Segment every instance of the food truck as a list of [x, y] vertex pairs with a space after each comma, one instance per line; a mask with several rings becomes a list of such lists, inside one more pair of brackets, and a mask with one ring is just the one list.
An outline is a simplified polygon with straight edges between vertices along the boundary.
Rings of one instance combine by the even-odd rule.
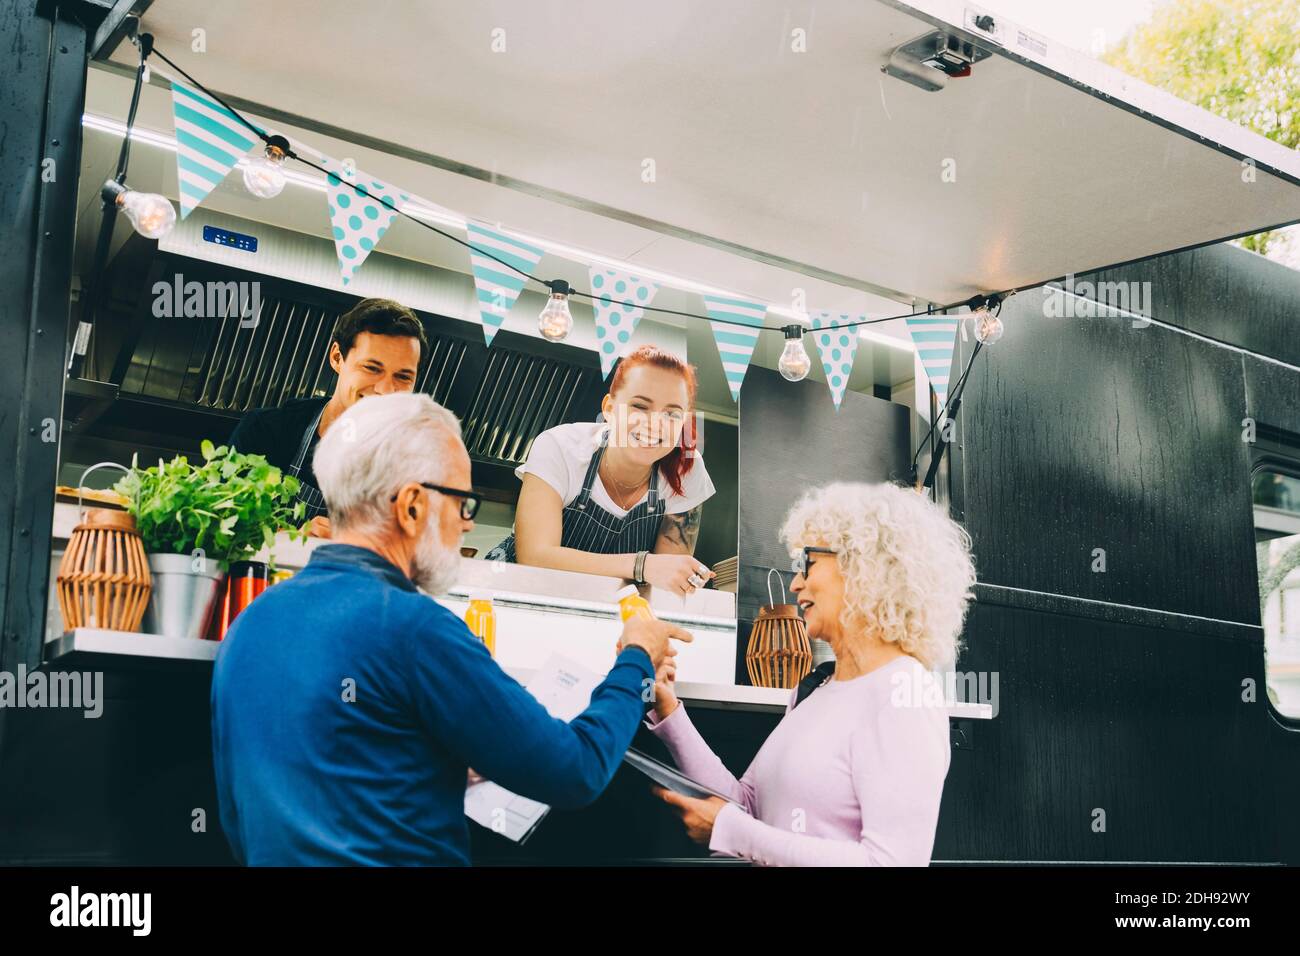
[[[523, 682], [557, 653], [598, 671], [610, 666], [622, 578], [483, 560], [514, 526], [519, 466], [547, 428], [595, 420], [608, 383], [611, 316], [592, 295], [597, 275], [638, 278], [654, 295], [621, 348], [654, 343], [697, 368], [696, 426], [715, 492], [703, 507], [696, 555], [717, 578], [686, 598], [645, 587], [651, 609], [695, 635], [679, 657], [678, 692], [721, 757], [738, 773], [784, 714], [792, 686], [754, 680], [754, 627], [789, 598], [790, 560], [775, 531], [802, 490], [833, 481], [901, 481], [945, 504], [971, 535], [979, 579], [949, 707], [952, 753], [933, 858], [936, 863], [1300, 863], [1300, 818], [1276, 798], [1300, 786], [1299, 639], [1282, 625], [1287, 587], [1260, 605], [1271, 545], [1300, 532], [1300, 274], [1225, 242], [1300, 221], [1300, 156], [964, 0], [845, 0], [801, 8], [772, 3], [540, 4], [253, 2], [1, 2], [6, 75], [0, 333], [5, 344], [0, 448], [12, 449], [12, 480], [0, 484], [0, 671], [102, 673], [104, 711], [0, 708], [0, 862], [218, 865], [232, 860], [216, 816], [208, 689], [219, 641], [210, 634], [68, 623], [59, 574], [87, 506], [114, 507], [115, 465], [149, 464], [226, 443], [245, 412], [331, 394], [327, 348], [337, 319], [363, 297], [395, 298], [418, 314], [429, 344], [414, 385], [459, 416], [483, 505], [446, 607], [462, 615], [477, 591], [494, 595], [497, 661]], [[634, 771], [626, 767], [592, 808], [553, 814], [523, 844], [473, 827], [475, 862], [728, 864], [691, 843]], [[255, 139], [207, 182], [186, 125], [184, 97], [205, 97], [293, 146], [274, 197], [249, 191], [268, 159]], [[363, 174], [378, 193], [399, 195], [357, 267], [341, 251], [353, 235], [332, 189]], [[143, 212], [106, 217], [105, 181], [183, 212], [157, 237]], [[531, 280], [506, 289], [475, 256], [492, 241], [526, 251]], [[283, 574], [302, 568], [322, 539], [281, 534], [257, 556]], [[715, 333], [729, 302], [759, 316], [739, 361]], [[558, 288], [571, 288], [571, 327], [556, 341], [537, 317]], [[828, 357], [837, 317], [854, 328], [847, 360]], [[939, 349], [915, 333], [938, 326], [948, 335]]]

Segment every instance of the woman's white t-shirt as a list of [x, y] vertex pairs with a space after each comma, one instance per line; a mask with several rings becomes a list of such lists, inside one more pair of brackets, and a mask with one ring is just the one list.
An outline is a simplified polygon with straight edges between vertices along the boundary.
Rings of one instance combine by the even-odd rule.
[[[515, 473], [522, 480], [525, 473], [531, 473], [542, 479], [558, 493], [566, 506], [580, 493], [592, 457], [598, 449], [602, 432], [609, 426], [602, 422], [579, 422], [559, 425], [541, 433], [535, 438], [526, 462], [516, 468]], [[665, 513], [672, 514], [689, 511], [713, 495], [716, 491], [704, 465], [703, 457], [697, 453], [692, 466], [682, 479], [684, 495], [674, 493], [661, 472], [655, 474], [660, 495], [665, 501]], [[593, 478], [591, 498], [601, 508], [618, 517], [623, 517], [629, 510], [615, 505], [598, 474]], [[646, 499], [648, 491], [634, 505]]]

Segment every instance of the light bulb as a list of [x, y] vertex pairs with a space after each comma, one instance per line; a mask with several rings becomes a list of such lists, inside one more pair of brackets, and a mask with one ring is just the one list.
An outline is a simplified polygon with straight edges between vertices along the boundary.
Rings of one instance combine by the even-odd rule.
[[117, 195], [116, 202], [139, 234], [150, 239], [158, 239], [168, 234], [175, 225], [176, 214], [171, 202], [161, 195], [125, 190]]
[[1004, 332], [1004, 325], [996, 313], [985, 307], [974, 311], [975, 323], [975, 335], [978, 341], [987, 345], [995, 344], [1002, 336]]
[[808, 375], [811, 368], [811, 361], [802, 341], [802, 327], [798, 325], [785, 326], [786, 343], [778, 363], [779, 371], [785, 379], [792, 382], [801, 381]]
[[573, 326], [573, 319], [568, 303], [570, 287], [562, 280], [553, 280], [550, 284], [552, 292], [546, 304], [539, 315], [538, 328], [541, 335], [549, 341], [556, 342], [563, 341], [569, 334]]
[[286, 180], [283, 168], [286, 157], [286, 151], [276, 142], [281, 137], [272, 137], [262, 156], [248, 162], [243, 169], [243, 178], [246, 189], [254, 196], [265, 199], [274, 197], [280, 193], [284, 187]]

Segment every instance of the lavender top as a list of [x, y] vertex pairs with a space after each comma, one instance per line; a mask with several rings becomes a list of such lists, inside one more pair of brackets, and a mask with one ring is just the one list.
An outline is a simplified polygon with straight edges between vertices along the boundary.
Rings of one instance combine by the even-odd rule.
[[932, 851], [945, 776], [950, 762], [948, 715], [940, 683], [915, 658], [905, 655], [856, 679], [827, 682], [782, 719], [739, 781], [730, 773], [694, 727], [682, 703], [663, 721], [650, 712], [645, 724], [665, 743], [679, 767], [689, 776], [736, 801], [720, 810], [711, 835], [710, 850], [767, 865], [806, 866], [927, 866]]

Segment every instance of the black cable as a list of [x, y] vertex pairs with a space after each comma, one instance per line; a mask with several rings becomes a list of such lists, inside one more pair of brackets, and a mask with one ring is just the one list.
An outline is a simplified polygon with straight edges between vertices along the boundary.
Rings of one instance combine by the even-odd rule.
[[973, 362], [983, 346], [982, 342], [977, 341], [964, 370], [955, 387], [948, 392], [944, 405], [936, 415], [926, 435], [916, 449], [912, 463], [912, 469], [915, 470], [921, 452], [933, 434], [940, 418], [944, 416], [955, 400], [959, 400], [961, 392], [973, 366]]
[[[551, 282], [536, 277], [491, 253], [402, 210], [382, 197], [372, 196], [362, 185], [350, 184], [361, 194], [399, 215], [503, 266], [527, 280], [552, 289]], [[159, 50], [152, 51], [197, 88], [216, 101], [264, 142], [269, 141], [269, 135], [249, 121], [217, 94], [206, 87]], [[642, 309], [646, 311], [732, 325], [738, 324], [710, 316], [611, 299], [610, 304]], [[892, 321], [931, 314], [932, 306], [925, 311], [917, 311], [878, 318], [846, 323], [827, 328], [841, 329]], [[337, 178], [336, 174], [290, 149], [286, 151], [286, 156], [325, 174]], [[568, 294], [594, 300], [599, 297], [572, 288]], [[756, 331], [783, 333], [783, 329], [757, 325]], [[963, 303], [953, 303], [943, 309], [955, 307]], [[810, 327], [807, 331], [818, 331]]]

